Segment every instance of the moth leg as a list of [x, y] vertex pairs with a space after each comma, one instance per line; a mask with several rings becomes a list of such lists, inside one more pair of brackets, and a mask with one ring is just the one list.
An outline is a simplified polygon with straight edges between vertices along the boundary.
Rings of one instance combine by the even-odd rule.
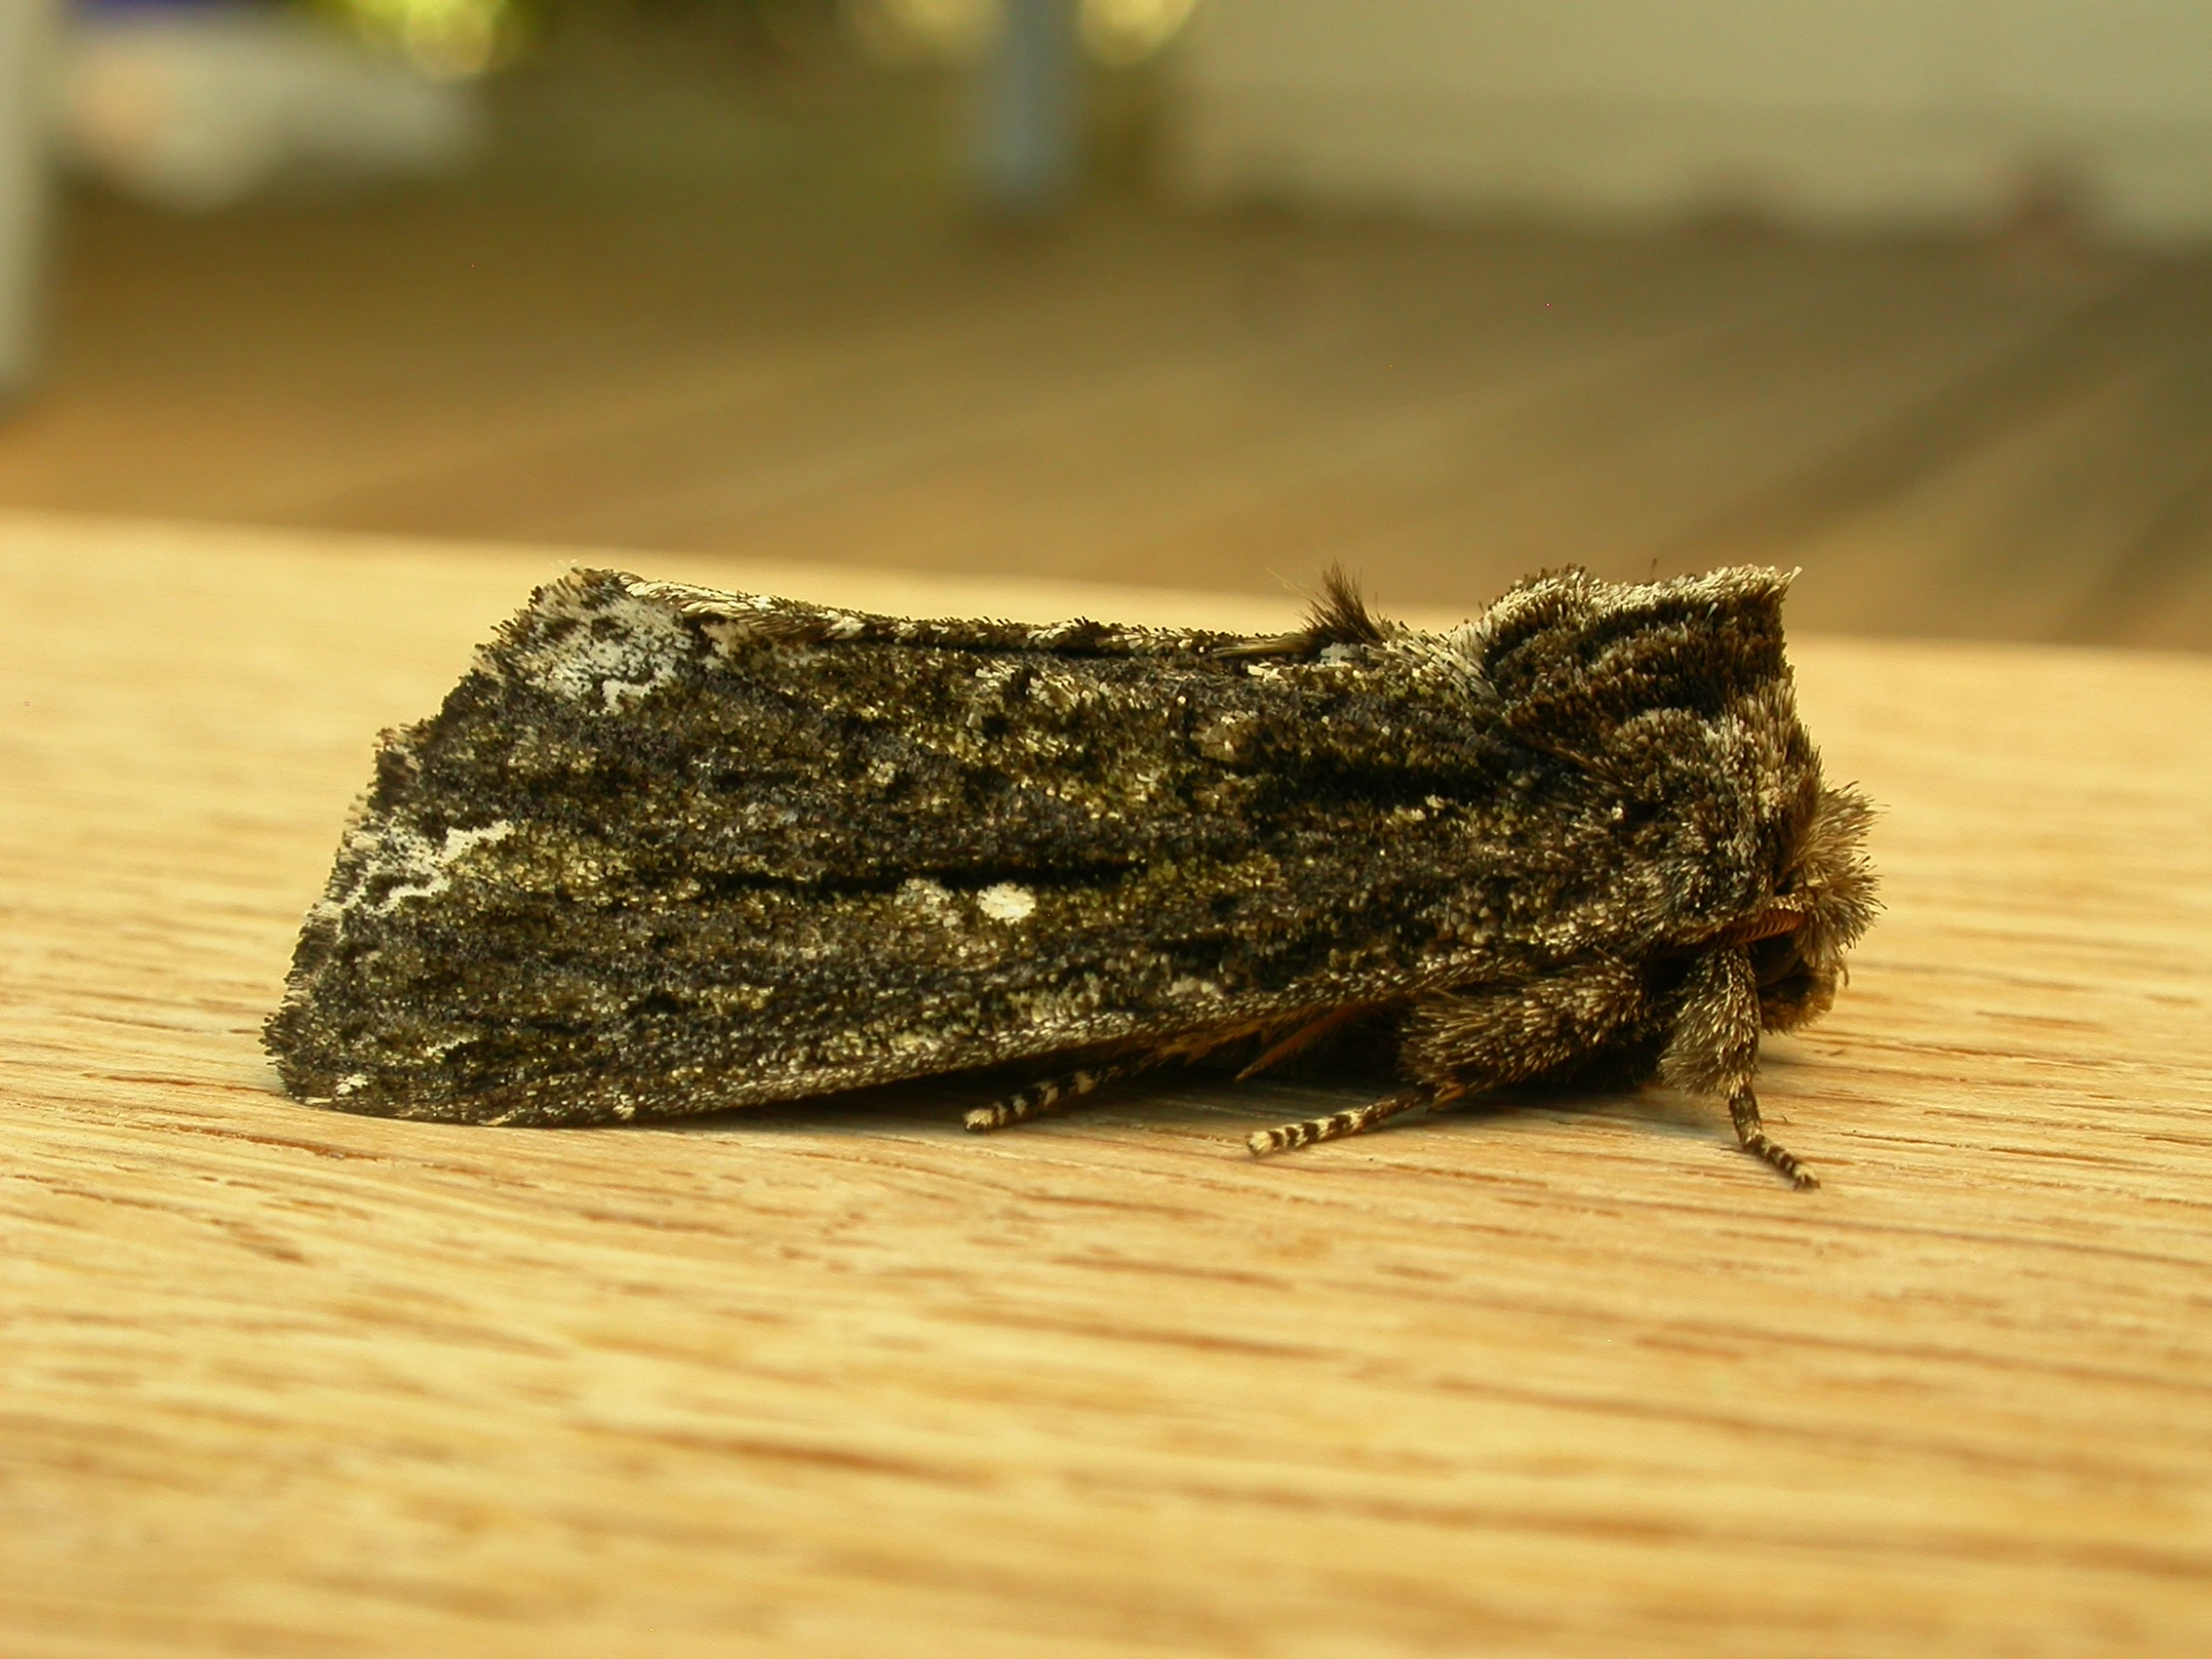
[[1250, 1134], [1247, 1144], [1253, 1156], [1260, 1157], [1366, 1131], [1393, 1117], [1421, 1107], [1441, 1104], [1434, 1090], [1423, 1087], [1363, 1106]]
[[1340, 1005], [1298, 1026], [1267, 1049], [1238, 1073], [1236, 1081], [1247, 1081], [1292, 1057], [1337, 1031], [1374, 1012], [1380, 1004], [1355, 1002]]
[[1437, 1110], [1469, 1093], [1543, 1075], [1594, 1055], [1610, 1040], [1648, 1015], [1649, 1007], [1639, 976], [1624, 964], [1601, 959], [1525, 984], [1427, 998], [1412, 1010], [1401, 1045], [1401, 1064], [1418, 1086], [1375, 1104], [1253, 1135], [1247, 1143], [1257, 1157], [1363, 1131], [1422, 1105]]
[[1756, 974], [1745, 949], [1725, 946], [1711, 950], [1694, 965], [1683, 985], [1683, 997], [1660, 1068], [1665, 1079], [1694, 1092], [1727, 1098], [1741, 1148], [1766, 1163], [1803, 1191], [1820, 1185], [1812, 1170], [1766, 1134], [1753, 1086], [1760, 1030], [1760, 1012]]
[[1639, 973], [1623, 962], [1596, 958], [1520, 984], [1429, 996], [1413, 1008], [1400, 1043], [1401, 1066], [1408, 1075], [1429, 1084], [1443, 1104], [1458, 1096], [1568, 1072], [1650, 1022], [1653, 1010]]
[[1772, 1166], [1800, 1190], [1816, 1189], [1821, 1185], [1816, 1175], [1788, 1150], [1772, 1140], [1765, 1132], [1755, 1094], [1748, 1085], [1730, 1098], [1731, 1116], [1742, 1148]]
[[1097, 1066], [1039, 1080], [990, 1105], [968, 1111], [963, 1122], [969, 1132], [986, 1133], [1026, 1120], [1066, 1110], [1075, 1100], [1139, 1068], [1133, 1062]]

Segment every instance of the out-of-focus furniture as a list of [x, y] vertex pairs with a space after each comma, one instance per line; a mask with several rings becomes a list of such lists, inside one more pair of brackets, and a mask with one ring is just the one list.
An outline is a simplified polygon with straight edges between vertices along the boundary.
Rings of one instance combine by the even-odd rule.
[[59, 141], [66, 162], [112, 189], [172, 212], [197, 213], [233, 207], [274, 186], [417, 178], [452, 171], [479, 139], [479, 111], [467, 82], [429, 77], [392, 55], [368, 48], [349, 30], [298, 7], [206, 3], [144, 6], [125, 0], [82, 19], [66, 34], [58, 77]]
[[983, 80], [976, 160], [977, 183], [986, 209], [1002, 214], [1028, 217], [1062, 207], [1077, 178], [1082, 91], [1075, 0], [1007, 0]]

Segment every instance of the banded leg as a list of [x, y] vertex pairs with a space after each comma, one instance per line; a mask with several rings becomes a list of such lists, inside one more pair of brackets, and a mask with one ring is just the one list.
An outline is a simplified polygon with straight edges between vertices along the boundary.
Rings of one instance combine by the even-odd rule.
[[1818, 1179], [1798, 1159], [1766, 1135], [1754, 1089], [1760, 1028], [1757, 976], [1743, 948], [1723, 947], [1709, 951], [1691, 967], [1682, 987], [1682, 998], [1660, 1069], [1668, 1080], [1699, 1094], [1726, 1097], [1741, 1148], [1771, 1166], [1801, 1191], [1818, 1187]]
[[1247, 1144], [1253, 1156], [1262, 1157], [1324, 1141], [1361, 1133], [1407, 1111], [1438, 1103], [1435, 1091], [1423, 1087], [1361, 1107], [1250, 1134]]
[[1252, 1135], [1247, 1143], [1256, 1157], [1362, 1132], [1406, 1111], [1424, 1107], [1439, 1109], [1474, 1092], [1540, 1075], [1593, 1053], [1645, 1012], [1641, 981], [1631, 969], [1609, 961], [1596, 961], [1521, 986], [1423, 998], [1408, 1018], [1401, 1048], [1401, 1064], [1422, 1086], [1365, 1107]]
[[1799, 1190], [1816, 1189], [1820, 1184], [1816, 1175], [1791, 1153], [1770, 1138], [1765, 1131], [1755, 1094], [1748, 1085], [1733, 1093], [1730, 1102], [1731, 1116], [1742, 1148], [1773, 1167]]
[[988, 1106], [970, 1110], [963, 1121], [969, 1132], [986, 1133], [1040, 1116], [1066, 1110], [1072, 1102], [1102, 1085], [1138, 1069], [1134, 1063], [1119, 1063], [1079, 1070], [1065, 1075], [1040, 1080]]

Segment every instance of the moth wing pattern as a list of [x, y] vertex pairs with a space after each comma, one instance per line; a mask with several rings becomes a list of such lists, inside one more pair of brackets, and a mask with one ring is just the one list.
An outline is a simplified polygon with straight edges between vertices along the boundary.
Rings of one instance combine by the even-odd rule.
[[[427, 721], [387, 736], [323, 896], [309, 912], [268, 1040], [292, 1094], [354, 1110], [465, 1121], [558, 1124], [689, 1114], [1014, 1062], [1189, 1054], [1247, 1035], [1278, 1040], [1356, 1010], [1382, 1017], [1433, 1102], [1526, 1070], [1530, 1053], [1640, 1074], [1660, 1065], [1692, 962], [1768, 912], [1820, 785], [1791, 704], [1778, 615], [1786, 578], [1756, 570], [1629, 587], [1570, 572], [1531, 580], [1460, 630], [1431, 635], [1377, 621], [1346, 584], [1332, 585], [1307, 632], [1277, 640], [1085, 622], [912, 621], [583, 570], [537, 591]], [[1533, 985], [1633, 983], [1605, 1020], [1554, 1026], [1546, 1047], [1498, 1012]]]

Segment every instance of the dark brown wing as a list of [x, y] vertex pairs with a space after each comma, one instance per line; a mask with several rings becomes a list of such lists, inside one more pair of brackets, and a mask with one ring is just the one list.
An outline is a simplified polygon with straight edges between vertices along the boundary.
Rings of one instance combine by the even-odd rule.
[[1632, 824], [1612, 814], [1618, 785], [1517, 738], [1516, 721], [1550, 681], [1508, 697], [1496, 683], [1537, 635], [1498, 642], [1405, 635], [1293, 662], [1224, 657], [1223, 637], [1077, 624], [914, 623], [659, 586], [599, 572], [547, 588], [483, 655], [435, 718], [392, 739], [321, 903], [311, 912], [269, 1040], [292, 1092], [357, 1110], [490, 1121], [568, 1122], [703, 1111], [1143, 1039], [1160, 1043], [1445, 984], [1511, 977], [1560, 952], [1636, 949]]

